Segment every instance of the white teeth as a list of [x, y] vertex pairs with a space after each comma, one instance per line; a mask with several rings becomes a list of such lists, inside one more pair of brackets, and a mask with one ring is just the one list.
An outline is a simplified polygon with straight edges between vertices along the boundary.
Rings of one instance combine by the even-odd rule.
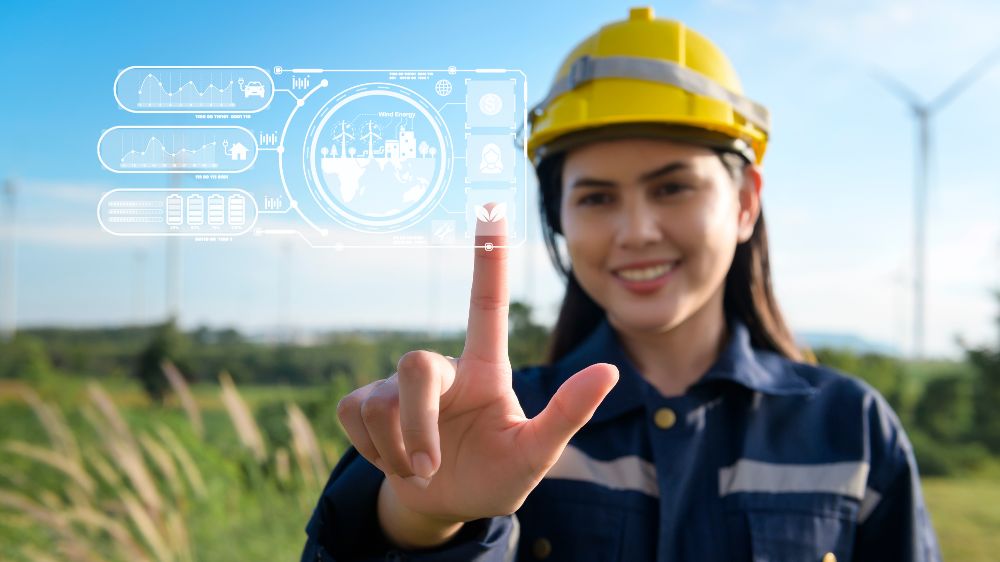
[[665, 264], [643, 268], [618, 270], [615, 274], [622, 278], [631, 281], [648, 281], [660, 277], [673, 269], [676, 263]]

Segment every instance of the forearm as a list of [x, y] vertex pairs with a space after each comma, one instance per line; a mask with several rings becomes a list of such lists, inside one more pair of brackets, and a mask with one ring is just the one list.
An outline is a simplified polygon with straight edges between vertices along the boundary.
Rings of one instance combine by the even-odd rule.
[[462, 522], [453, 523], [432, 518], [409, 510], [398, 501], [387, 479], [382, 482], [377, 502], [378, 519], [384, 533], [389, 540], [404, 549], [410, 549], [429, 548], [443, 544], [455, 536], [463, 526]]

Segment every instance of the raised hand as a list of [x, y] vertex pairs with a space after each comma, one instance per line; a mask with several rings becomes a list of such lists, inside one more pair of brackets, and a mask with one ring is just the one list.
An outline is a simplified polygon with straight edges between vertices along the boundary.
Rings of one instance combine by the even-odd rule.
[[512, 372], [508, 356], [508, 319], [509, 297], [507, 274], [506, 222], [497, 208], [488, 205], [477, 221], [475, 258], [466, 341], [461, 357], [455, 359], [429, 351], [410, 351], [401, 357], [395, 374], [349, 393], [338, 404], [338, 415], [355, 449], [384, 472], [395, 501], [408, 510], [444, 522], [459, 522], [515, 512], [560, 456], [568, 441], [589, 419], [619, 378], [617, 368], [608, 364], [592, 364], [569, 379], [558, 389], [545, 409], [531, 420], [526, 418], [512, 387]]

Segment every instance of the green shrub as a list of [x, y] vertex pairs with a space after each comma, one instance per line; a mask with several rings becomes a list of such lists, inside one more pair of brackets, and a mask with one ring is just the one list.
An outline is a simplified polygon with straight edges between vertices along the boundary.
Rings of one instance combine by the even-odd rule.
[[934, 476], [952, 476], [968, 474], [979, 469], [987, 463], [990, 458], [990, 452], [979, 443], [950, 443], [937, 440], [919, 430], [912, 430], [908, 432], [921, 475]]
[[927, 383], [915, 411], [915, 423], [918, 428], [924, 431], [932, 438], [946, 442], [960, 441], [968, 437], [972, 429], [973, 413], [972, 381], [960, 376], [952, 375], [935, 378]]
[[981, 442], [995, 454], [1000, 454], [1000, 349], [979, 349], [968, 351], [969, 361], [976, 367], [978, 375], [974, 390], [974, 414], [973, 437]]
[[44, 378], [52, 372], [52, 366], [42, 342], [37, 338], [19, 333], [12, 340], [5, 342], [0, 342], [0, 379], [22, 379], [30, 381], [37, 381]]

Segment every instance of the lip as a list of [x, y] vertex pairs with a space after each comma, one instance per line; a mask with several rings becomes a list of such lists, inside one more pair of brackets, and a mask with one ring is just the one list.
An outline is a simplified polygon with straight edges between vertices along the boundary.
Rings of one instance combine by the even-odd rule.
[[661, 265], [678, 262], [681, 260], [679, 259], [672, 259], [670, 260], [664, 259], [652, 260], [628, 263], [611, 269], [612, 272], [616, 272], [625, 269], [632, 269], [649, 267]]
[[[652, 293], [658, 290], [668, 282], [674, 275], [677, 270], [683, 263], [679, 260], [658, 260], [654, 261], [636, 262], [612, 270], [612, 275], [617, 282], [621, 284], [624, 288], [634, 293], [644, 295]], [[650, 280], [639, 281], [627, 280], [615, 274], [618, 270], [640, 268], [667, 264], [670, 263], [677, 263], [668, 272], [661, 276]]]

